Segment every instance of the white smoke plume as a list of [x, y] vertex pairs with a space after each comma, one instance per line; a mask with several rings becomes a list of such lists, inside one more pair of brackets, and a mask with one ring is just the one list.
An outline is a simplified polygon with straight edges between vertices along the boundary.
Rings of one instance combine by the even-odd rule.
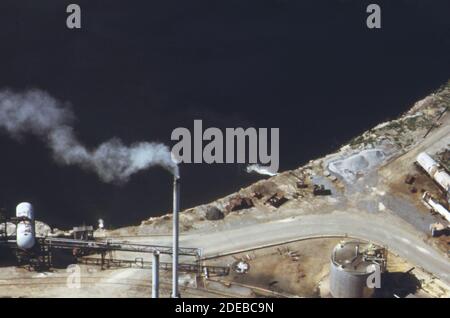
[[269, 167], [262, 166], [257, 164], [251, 164], [253, 165], [248, 165], [246, 169], [248, 173], [253, 173], [251, 172], [257, 173], [263, 175], [265, 175], [274, 176], [278, 174], [271, 171], [270, 171]]
[[105, 182], [125, 182], [135, 173], [153, 166], [160, 166], [167, 169], [176, 176], [178, 176], [178, 166], [172, 159], [170, 150], [166, 145], [159, 143], [139, 142], [126, 146], [119, 138], [114, 138], [101, 144], [96, 149], [87, 149], [76, 137], [72, 124], [75, 117], [71, 109], [42, 90], [32, 90], [21, 93], [17, 93], [9, 90], [1, 90], [0, 95], [0, 129], [4, 130], [14, 138], [20, 138], [26, 134], [32, 134], [43, 140], [51, 150], [56, 161], [66, 165], [77, 165], [85, 169], [93, 171]]

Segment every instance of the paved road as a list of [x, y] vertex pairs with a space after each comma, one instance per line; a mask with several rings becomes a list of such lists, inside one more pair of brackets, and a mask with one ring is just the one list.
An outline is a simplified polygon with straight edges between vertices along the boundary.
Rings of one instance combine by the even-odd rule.
[[[447, 257], [424, 242], [415, 229], [399, 218], [387, 213], [370, 214], [356, 210], [350, 210], [344, 211], [336, 211], [330, 214], [305, 215], [282, 220], [245, 226], [231, 230], [212, 231], [207, 233], [196, 233], [183, 235], [180, 239], [180, 245], [186, 247], [195, 247], [202, 248], [204, 257], [211, 257], [263, 246], [278, 244], [298, 239], [319, 236], [341, 236], [346, 235], [363, 239], [386, 246], [392, 251], [409, 261], [414, 265], [419, 266], [450, 284], [450, 262]], [[450, 132], [450, 116], [444, 116], [441, 121], [445, 123], [435, 130], [421, 143], [408, 153], [403, 156], [407, 162], [413, 162], [418, 152], [433, 148], [445, 146]], [[171, 245], [171, 236], [161, 236], [138, 240], [152, 244]], [[394, 161], [392, 169], [396, 170], [396, 162], [402, 166], [401, 162]]]
[[[363, 213], [357, 214], [357, 211], [347, 212], [341, 212], [337, 211], [330, 214], [312, 215], [301, 216], [272, 222], [257, 224], [231, 230], [183, 235], [180, 239], [180, 245], [187, 247], [199, 247], [203, 249], [203, 256], [208, 257], [225, 254], [236, 251], [255, 248], [261, 246], [279, 243], [313, 236], [330, 235], [347, 235], [367, 240], [386, 246], [392, 251], [414, 264], [434, 274], [450, 285], [450, 262], [445, 256], [428, 245], [412, 231], [407, 230], [407, 224], [402, 221], [387, 214], [372, 215]], [[157, 237], [145, 241], [154, 244], [171, 245], [170, 237]]]

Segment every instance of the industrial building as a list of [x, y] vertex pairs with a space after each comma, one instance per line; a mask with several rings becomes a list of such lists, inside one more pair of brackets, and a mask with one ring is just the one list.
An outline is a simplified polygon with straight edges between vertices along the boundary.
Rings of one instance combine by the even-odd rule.
[[[159, 269], [160, 265], [159, 254], [168, 254], [172, 256], [172, 284], [173, 288], [172, 293], [173, 298], [179, 297], [178, 279], [179, 261], [179, 255], [195, 256], [195, 262], [193, 265], [197, 272], [201, 272], [200, 261], [201, 253], [199, 249], [195, 248], [179, 248], [178, 220], [178, 216], [180, 204], [180, 178], [178, 174], [174, 176], [173, 187], [173, 246], [157, 246], [145, 244], [133, 244], [126, 242], [114, 241], [97, 241], [94, 239], [92, 226], [86, 226], [74, 227], [72, 232], [73, 238], [36, 237], [35, 228], [34, 210], [32, 204], [25, 202], [18, 204], [16, 210], [16, 217], [8, 220], [16, 222], [16, 240], [9, 240], [7, 233], [7, 226], [8, 218], [5, 217], [5, 235], [0, 241], [0, 245], [11, 247], [17, 250], [17, 255], [19, 263], [23, 261], [31, 265], [33, 263], [39, 264], [39, 268], [51, 266], [51, 251], [55, 249], [71, 250], [74, 256], [80, 256], [92, 253], [101, 253], [100, 264], [103, 270], [105, 263], [111, 264], [105, 258], [106, 252], [118, 251], [148, 253], [152, 253], [152, 275], [153, 279], [152, 294], [155, 298], [159, 296]], [[120, 260], [116, 260], [115, 263], [124, 263]]]

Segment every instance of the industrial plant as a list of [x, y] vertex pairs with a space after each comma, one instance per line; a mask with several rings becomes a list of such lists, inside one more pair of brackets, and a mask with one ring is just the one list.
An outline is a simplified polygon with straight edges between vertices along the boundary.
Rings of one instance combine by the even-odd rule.
[[[197, 272], [202, 270], [200, 263], [202, 251], [198, 248], [191, 248], [179, 247], [178, 217], [180, 202], [180, 177], [178, 173], [173, 177], [173, 240], [171, 246], [160, 246], [145, 244], [135, 244], [122, 241], [100, 240], [93, 239], [92, 231], [93, 227], [74, 227], [73, 238], [61, 238], [50, 236], [36, 236], [33, 204], [26, 202], [19, 203], [16, 208], [16, 217], [9, 218], [3, 214], [3, 235], [0, 241], [0, 248], [14, 249], [18, 265], [25, 265], [31, 270], [41, 271], [50, 270], [53, 266], [54, 253], [58, 250], [67, 250], [73, 255], [72, 261], [81, 262], [86, 262], [87, 258], [79, 259], [77, 258], [99, 253], [100, 258], [96, 263], [103, 269], [117, 263], [122, 264], [127, 262], [110, 258], [106, 260], [106, 255], [114, 251], [152, 254], [152, 298], [159, 298], [159, 284], [160, 254], [170, 255], [172, 259], [172, 291], [171, 295], [174, 299], [179, 297], [178, 283], [179, 255], [192, 258], [192, 263], [187, 266]], [[15, 233], [8, 233], [8, 224], [12, 222], [15, 226]], [[203, 267], [207, 271], [209, 267]]]
[[[278, 299], [286, 299], [296, 308], [287, 314], [303, 314], [306, 299], [320, 299], [320, 303], [344, 304], [343, 299], [383, 299], [425, 298], [450, 299], [450, 0], [361, 1], [357, 0], [181, 1], [110, 1], [0, 0], [0, 298], [140, 298], [148, 312], [160, 305], [163, 312], [209, 314], [216, 312], [275, 312], [286, 309]], [[32, 305], [33, 312], [56, 312], [53, 305], [41, 311]], [[98, 305], [93, 306], [103, 313], [113, 307]], [[378, 314], [385, 307], [375, 305]]]
[[[0, 249], [3, 264], [0, 273], [0, 296], [9, 297], [173, 297], [320, 297], [324, 298], [411, 297], [450, 297], [449, 234], [450, 215], [449, 211], [450, 185], [449, 169], [450, 119], [447, 111], [450, 94], [450, 85], [419, 102], [400, 118], [377, 126], [346, 144], [337, 152], [310, 162], [300, 168], [268, 176], [238, 192], [212, 202], [192, 208], [181, 209], [183, 195], [179, 171], [173, 176], [172, 213], [147, 219], [137, 226], [113, 229], [106, 229], [102, 218], [97, 225], [74, 226], [72, 230], [52, 229], [41, 220], [31, 201], [18, 203], [14, 215], [2, 212], [0, 230]], [[73, 265], [79, 266], [79, 287], [73, 289]]]

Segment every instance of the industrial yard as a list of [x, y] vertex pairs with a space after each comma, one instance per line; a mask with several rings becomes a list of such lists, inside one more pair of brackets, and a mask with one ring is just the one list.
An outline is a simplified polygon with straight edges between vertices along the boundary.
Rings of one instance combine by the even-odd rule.
[[[450, 114], [450, 81], [435, 93], [418, 102], [400, 118], [380, 124], [350, 141], [335, 153], [316, 159], [297, 169], [280, 173], [218, 200], [183, 211], [179, 215], [179, 247], [193, 250], [180, 250], [178, 283], [181, 297], [450, 297], [449, 222], [449, 189]], [[96, 243], [76, 243], [60, 240], [73, 236], [73, 232], [53, 232], [41, 225], [36, 236], [47, 235], [48, 245], [69, 249], [91, 249], [90, 255], [77, 255], [80, 277], [79, 285], [67, 285], [73, 274], [64, 267], [38, 271], [28, 271], [26, 265], [19, 268], [10, 263], [4, 265], [0, 273], [0, 297], [150, 297], [152, 293], [152, 269], [157, 251], [160, 277], [159, 297], [170, 297], [173, 281], [172, 214], [143, 220], [140, 225], [110, 230], [99, 228], [92, 233]], [[367, 292], [365, 283], [374, 265], [381, 265], [381, 287]], [[33, 217], [20, 213], [17, 228], [30, 226]], [[19, 235], [16, 243], [26, 250], [30, 241], [19, 241]], [[14, 225], [8, 223], [0, 229], [9, 228], [12, 233]]]

